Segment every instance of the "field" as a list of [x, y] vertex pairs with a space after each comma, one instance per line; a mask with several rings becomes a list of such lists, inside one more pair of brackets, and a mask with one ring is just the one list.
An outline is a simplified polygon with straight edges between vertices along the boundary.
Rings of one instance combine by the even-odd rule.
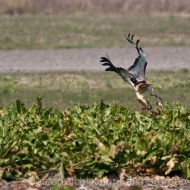
[[190, 9], [190, 4], [189, 0], [185, 0], [181, 1], [177, 0], [166, 0], [162, 1], [158, 0], [153, 1], [145, 0], [144, 1], [138, 0], [109, 0], [111, 1], [103, 0], [87, 0], [89, 1], [83, 0], [71, 0], [67, 1], [59, 0], [32, 0], [34, 1], [28, 0], [0, 0], [0, 14], [14, 15], [33, 14], [60, 14], [67, 13], [84, 12], [93, 13], [91, 12], [106, 13], [112, 12], [119, 13], [130, 13], [134, 14], [141, 13], [164, 13], [166, 12], [171, 14], [174, 13], [189, 13]]
[[[2, 178], [7, 180], [27, 178], [31, 182], [52, 173], [59, 172], [58, 182], [68, 176], [85, 179], [98, 179], [111, 174], [122, 180], [121, 176], [130, 178], [134, 173], [138, 176], [139, 174], [148, 176], [163, 175], [171, 175], [174, 171], [179, 176], [190, 178], [189, 157], [189, 121], [190, 113], [188, 108], [190, 100], [189, 88], [190, 82], [190, 72], [186, 69], [176, 72], [151, 72], [146, 74], [148, 78], [154, 85], [155, 92], [164, 100], [164, 109], [158, 108], [152, 98], [147, 95], [147, 98], [154, 108], [152, 112], [144, 112], [137, 101], [131, 88], [118, 77], [114, 81], [112, 73], [84, 72], [49, 73], [13, 74], [1, 74], [0, 79], [0, 87], [2, 90], [0, 95], [2, 108], [0, 109], [1, 127], [0, 133], [2, 141], [0, 141], [1, 153]], [[127, 173], [121, 173], [124, 169]]]
[[[51, 175], [57, 175], [62, 182], [62, 189], [72, 189], [63, 182], [69, 177], [80, 179], [106, 180], [112, 176], [118, 180], [133, 179], [134, 175], [153, 178], [158, 175], [171, 177], [176, 175], [180, 179], [190, 179], [190, 90], [190, 71], [185, 68], [178, 71], [148, 71], [147, 76], [148, 81], [152, 84], [156, 94], [163, 99], [163, 109], [157, 107], [152, 97], [146, 92], [145, 97], [153, 106], [152, 112], [142, 111], [132, 89], [117, 76], [111, 73], [88, 71], [73, 72], [65, 71], [55, 71], [32, 73], [6, 73], [0, 72], [0, 181], [0, 187], [5, 181], [26, 180], [30, 185], [37, 181], [41, 183], [40, 179], [51, 180]], [[166, 1], [163, 12], [161, 7], [154, 12], [156, 6], [150, 6], [151, 11], [146, 13], [146, 6], [142, 4], [131, 12], [127, 15], [128, 7], [121, 12], [122, 5], [118, 4], [117, 8], [113, 14], [111, 7], [99, 9], [90, 0], [88, 6], [84, 4], [85, 13], [81, 7], [81, 3], [74, 5], [76, 9], [61, 12], [56, 8], [63, 6], [58, 0], [51, 10], [51, 3], [44, 4], [45, 1], [40, 1], [35, 7], [26, 0], [10, 1], [1, 3], [0, 14], [0, 47], [1, 51], [18, 50], [51, 50], [65, 48], [69, 49], [104, 48], [115, 48], [126, 47], [128, 43], [123, 43], [125, 35], [129, 32], [133, 33], [141, 39], [144, 47], [190, 46], [189, 32], [190, 28], [190, 18], [187, 5], [172, 7], [170, 1]], [[61, 189], [56, 186], [47, 187], [55, 190]], [[14, 56], [10, 65], [15, 63]], [[164, 12], [166, 7], [170, 14]]]
[[[12, 74], [0, 74], [0, 86], [1, 90], [0, 97], [1, 100], [0, 105], [2, 107], [9, 107], [18, 99], [22, 100], [28, 108], [29, 108], [36, 99], [36, 95], [43, 98], [43, 105], [46, 107], [52, 107], [60, 110], [64, 110], [68, 107], [71, 107], [78, 103], [82, 105], [91, 105], [95, 102], [100, 103], [102, 99], [106, 104], [119, 104], [131, 108], [132, 111], [142, 110], [137, 101], [133, 91], [130, 86], [113, 73], [97, 72], [48, 72], [50, 73]], [[174, 106], [176, 102], [181, 102], [182, 105], [190, 107], [190, 93], [189, 89], [190, 85], [190, 72], [184, 69], [178, 72], [151, 72], [147, 73], [147, 78], [152, 84], [157, 94], [163, 99], [164, 103], [169, 103]], [[145, 97], [154, 105], [153, 99], [147, 92]]]
[[190, 46], [190, 40], [189, 36], [190, 26], [190, 16], [181, 14], [177, 15], [163, 14], [123, 14], [109, 13], [105, 14], [91, 13], [90, 15], [86, 13], [73, 13], [75, 14], [55, 15], [31, 15], [13, 16], [2, 15], [0, 18], [0, 49], [8, 50], [13, 49], [48, 49], [71, 48], [85, 48], [126, 47], [126, 43], [123, 43], [124, 37], [130, 32], [136, 34], [140, 38], [143, 43], [143, 47], [148, 46]]

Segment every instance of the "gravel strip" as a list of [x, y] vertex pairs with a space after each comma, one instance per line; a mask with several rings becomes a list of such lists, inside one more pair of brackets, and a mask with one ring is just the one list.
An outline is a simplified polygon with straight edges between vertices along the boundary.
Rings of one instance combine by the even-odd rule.
[[[137, 51], [133, 48], [109, 48], [105, 49], [73, 49], [51, 50], [18, 50], [0, 51], [0, 73], [13, 73], [22, 72], [26, 73], [31, 72], [38, 72], [61, 71], [104, 71], [104, 69], [101, 65], [100, 61], [100, 57], [108, 55], [114, 64], [121, 67], [127, 68], [132, 65], [134, 61], [137, 56]], [[147, 57], [148, 62], [147, 71], [157, 71], [161, 70], [168, 71], [175, 71], [186, 68], [186, 69], [190, 70], [190, 47], [148, 47], [143, 49]]]

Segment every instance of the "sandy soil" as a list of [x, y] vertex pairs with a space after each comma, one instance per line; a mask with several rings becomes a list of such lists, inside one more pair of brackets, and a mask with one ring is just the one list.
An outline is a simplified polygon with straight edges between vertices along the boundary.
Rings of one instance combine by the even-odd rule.
[[[133, 48], [113, 48], [109, 49], [80, 49], [82, 50], [74, 49], [50, 50], [30, 50], [32, 51], [22, 50], [0, 51], [0, 73], [32, 72], [62, 71], [104, 71], [104, 69], [101, 65], [100, 61], [100, 57], [108, 55], [114, 64], [121, 67], [127, 68], [132, 65], [134, 61], [137, 56], [137, 51]], [[148, 47], [143, 49], [146, 55], [148, 62], [147, 71], [157, 70], [155, 71], [163, 70], [176, 71], [185, 68], [190, 70], [190, 47]]]

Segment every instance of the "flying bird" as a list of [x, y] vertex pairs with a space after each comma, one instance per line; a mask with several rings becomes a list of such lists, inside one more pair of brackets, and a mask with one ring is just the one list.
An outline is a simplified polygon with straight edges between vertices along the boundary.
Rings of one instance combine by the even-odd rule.
[[131, 85], [136, 95], [139, 102], [143, 107], [144, 110], [151, 110], [152, 108], [148, 101], [144, 98], [143, 93], [147, 91], [149, 91], [151, 95], [155, 98], [156, 104], [160, 106], [161, 107], [163, 107], [161, 98], [155, 94], [154, 90], [149, 82], [145, 79], [145, 75], [147, 63], [147, 60], [142, 48], [138, 46], [140, 41], [139, 39], [138, 39], [135, 44], [133, 40], [134, 35], [131, 36], [129, 32], [128, 37], [125, 38], [128, 40], [129, 44], [130, 43], [135, 47], [138, 53], [138, 57], [135, 60], [132, 66], [130, 66], [126, 71], [124, 68], [120, 67], [115, 67], [112, 63], [108, 56], [106, 57], [101, 57], [101, 61], [103, 66], [110, 66], [104, 71], [112, 71], [118, 74], [123, 80]]

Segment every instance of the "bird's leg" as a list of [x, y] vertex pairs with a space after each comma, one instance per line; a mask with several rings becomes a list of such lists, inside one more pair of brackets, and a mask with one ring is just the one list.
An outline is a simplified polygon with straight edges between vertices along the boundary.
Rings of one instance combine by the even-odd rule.
[[155, 94], [154, 89], [150, 86], [148, 86], [147, 89], [150, 93], [152, 97], [153, 96], [154, 97], [156, 101], [156, 105], [159, 105], [162, 109], [163, 107], [162, 103], [160, 103], [160, 100], [162, 102], [162, 99], [158, 96]]
[[150, 111], [152, 108], [152, 107], [146, 100], [138, 99], [139, 103], [143, 106], [142, 110], [146, 110]]
[[152, 108], [152, 106], [147, 102], [149, 101], [145, 100], [143, 95], [137, 91], [135, 91], [137, 98], [139, 102], [143, 107], [142, 109], [145, 110], [151, 110]]

